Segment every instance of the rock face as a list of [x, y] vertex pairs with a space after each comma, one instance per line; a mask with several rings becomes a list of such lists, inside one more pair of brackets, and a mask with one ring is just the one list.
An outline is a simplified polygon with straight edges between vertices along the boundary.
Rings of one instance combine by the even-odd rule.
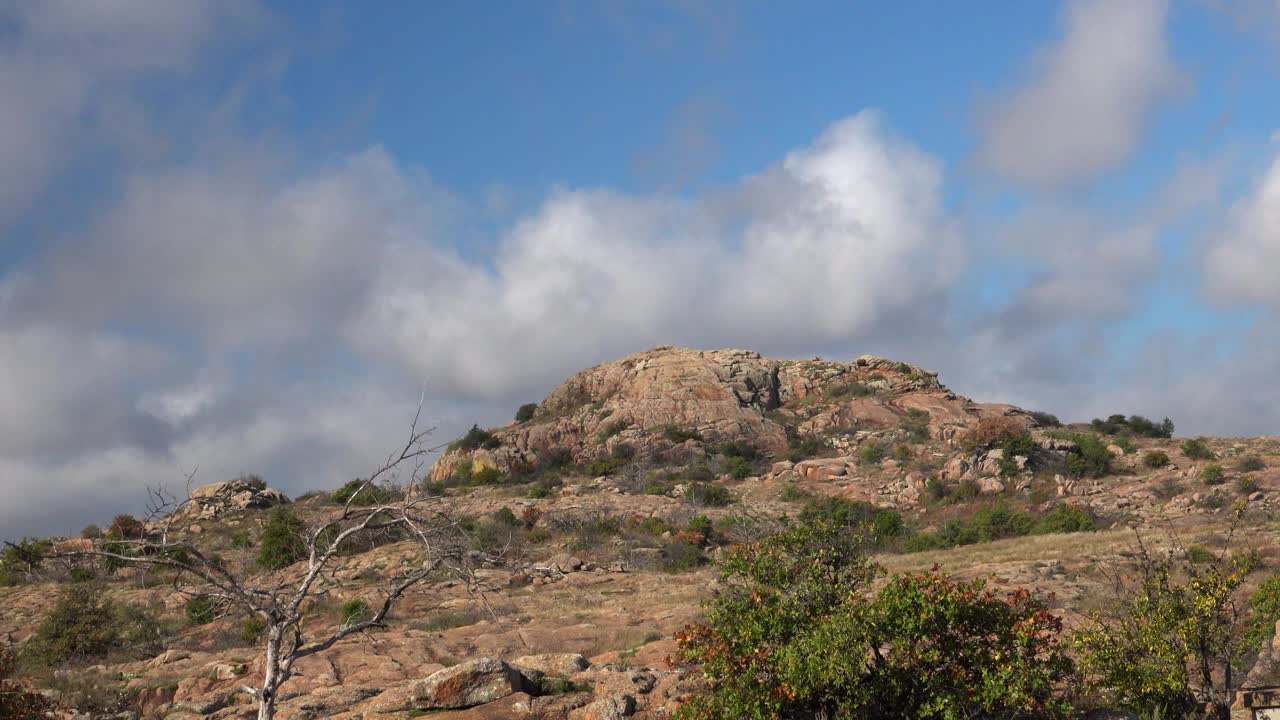
[[467, 708], [495, 701], [524, 690], [525, 680], [519, 671], [504, 661], [493, 658], [479, 658], [436, 672], [415, 686], [412, 700], [414, 709], [426, 710]]
[[546, 396], [531, 420], [495, 429], [488, 447], [451, 449], [436, 462], [431, 479], [441, 482], [467, 465], [472, 472], [491, 465], [504, 473], [519, 473], [555, 457], [581, 464], [612, 454], [624, 443], [640, 458], [693, 459], [700, 450], [686, 439], [694, 437], [710, 443], [732, 440], [747, 443], [768, 456], [782, 456], [788, 447], [788, 433], [849, 435], [851, 440], [856, 431], [899, 426], [911, 411], [926, 413], [928, 433], [948, 441], [985, 415], [1017, 411], [1009, 406], [976, 404], [939, 384], [935, 373], [883, 358], [865, 355], [852, 362], [770, 359], [751, 351], [731, 349], [706, 351], [663, 346], [580, 371]]
[[191, 502], [186, 511], [199, 518], [214, 518], [232, 511], [267, 508], [279, 504], [289, 503], [290, 499], [281, 491], [266, 487], [259, 480], [238, 479], [229, 481], [207, 484], [194, 488], [191, 493]]

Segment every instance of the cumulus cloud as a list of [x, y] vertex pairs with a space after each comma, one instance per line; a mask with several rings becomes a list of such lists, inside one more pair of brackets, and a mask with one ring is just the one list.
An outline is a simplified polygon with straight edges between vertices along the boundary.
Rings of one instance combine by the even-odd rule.
[[1248, 193], [1229, 210], [1224, 226], [1209, 238], [1205, 256], [1205, 286], [1211, 297], [1222, 302], [1260, 304], [1280, 309], [1280, 286], [1275, 281], [1275, 269], [1280, 266], [1280, 153], [1276, 153], [1274, 160]]
[[877, 114], [866, 111], [834, 125], [808, 147], [794, 151], [777, 164], [727, 190], [688, 201], [583, 190], [561, 190], [504, 236], [495, 253], [492, 270], [438, 250], [397, 258], [393, 278], [357, 327], [361, 345], [389, 349], [408, 367], [466, 395], [495, 396], [538, 387], [583, 364], [655, 343], [725, 344], [766, 349], [808, 347], [866, 336], [882, 316], [930, 299], [956, 276], [963, 263], [963, 246], [941, 204], [941, 169], [935, 160], [887, 132]]
[[41, 190], [70, 162], [77, 148], [76, 131], [91, 127], [95, 112], [104, 113], [97, 120], [114, 134], [135, 137], [134, 127], [141, 122], [127, 101], [127, 91], [140, 77], [185, 71], [212, 35], [226, 25], [252, 24], [263, 15], [252, 0], [127, 0], [120, 2], [53, 0], [46, 2], [0, 1], [0, 118], [0, 157], [6, 158], [0, 169], [0, 229], [24, 211]]
[[984, 168], [1007, 180], [1042, 188], [1057, 188], [1093, 178], [1120, 165], [1132, 155], [1154, 110], [1179, 90], [1185, 80], [1169, 54], [1165, 33], [1167, 3], [1163, 0], [1074, 0], [1066, 7], [1064, 35], [1036, 59], [1034, 73], [1023, 86], [981, 110], [982, 135], [976, 158]]

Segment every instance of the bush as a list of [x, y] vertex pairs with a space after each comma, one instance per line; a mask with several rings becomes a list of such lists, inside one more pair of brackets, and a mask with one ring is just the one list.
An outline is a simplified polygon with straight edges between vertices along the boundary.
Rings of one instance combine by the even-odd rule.
[[469, 484], [476, 486], [484, 486], [500, 484], [505, 480], [496, 466], [486, 465], [472, 473]]
[[850, 500], [839, 497], [830, 496], [817, 500], [812, 500], [800, 511], [798, 518], [800, 522], [808, 524], [819, 523], [864, 533], [868, 541], [873, 544], [882, 544], [889, 539], [908, 535], [908, 530], [900, 514], [894, 510], [886, 508], [878, 508], [866, 502]]
[[454, 451], [470, 452], [481, 448], [488, 449], [494, 449], [500, 446], [500, 440], [493, 434], [478, 427], [478, 425], [474, 425], [462, 437], [449, 444], [448, 449]]
[[1113, 444], [1121, 449], [1124, 455], [1130, 455], [1137, 451], [1137, 446], [1132, 440], [1132, 439], [1126, 436], [1121, 436], [1114, 440]]
[[1156, 469], [1164, 467], [1169, 464], [1170, 458], [1166, 453], [1158, 450], [1154, 450], [1146, 453], [1143, 458], [1143, 464], [1150, 468]]
[[780, 497], [782, 501], [789, 502], [805, 501], [812, 498], [812, 495], [799, 487], [793, 482], [787, 481], [783, 485]]
[[83, 528], [80, 533], [80, 537], [83, 539], [87, 539], [92, 540], [101, 538], [103, 534], [101, 529], [95, 524], [90, 524]]
[[1062, 625], [1039, 597], [1023, 590], [1001, 597], [981, 582], [954, 582], [937, 573], [895, 576], [877, 593], [869, 587], [878, 570], [861, 553], [863, 541], [857, 533], [818, 520], [797, 525], [762, 542], [729, 550], [722, 564], [725, 588], [707, 603], [707, 624], [688, 626], [675, 635], [683, 661], [693, 664], [708, 681], [701, 691], [678, 709], [675, 718], [698, 719], [833, 717], [864, 718], [1065, 717], [1068, 707], [1052, 693], [1071, 668], [1056, 640]]
[[629, 427], [629, 423], [625, 420], [618, 420], [604, 427], [597, 432], [596, 439], [598, 443], [603, 444], [609, 439], [625, 430]]
[[682, 428], [674, 424], [670, 424], [665, 427], [663, 431], [663, 436], [669, 441], [673, 443], [678, 444], [691, 440], [701, 442], [703, 438], [697, 430], [692, 428]]
[[539, 407], [537, 403], [526, 403], [519, 407], [515, 415], [515, 421], [521, 423], [527, 422], [533, 418]]
[[289, 505], [278, 505], [273, 507], [263, 529], [257, 563], [264, 568], [275, 569], [286, 567], [300, 561], [306, 557], [307, 552], [303, 537], [306, 528], [303, 522]]
[[706, 559], [701, 546], [686, 539], [677, 537], [664, 545], [662, 549], [662, 569], [667, 572], [679, 572], [693, 569], [705, 563]]
[[720, 507], [730, 505], [733, 501], [733, 497], [729, 490], [723, 487], [704, 482], [693, 482], [688, 485], [685, 494], [685, 499], [696, 505]]
[[930, 415], [927, 411], [916, 408], [910, 408], [901, 426], [905, 432], [907, 440], [914, 443], [923, 443], [928, 441], [930, 437], [929, 430]]
[[1034, 534], [1051, 534], [1093, 531], [1096, 526], [1094, 519], [1085, 511], [1075, 506], [1064, 504], [1059, 504], [1043, 516], [1040, 519], [1033, 530]]
[[120, 514], [115, 517], [107, 533], [107, 537], [114, 540], [135, 540], [142, 539], [145, 534], [145, 525], [140, 521], [129, 514]]
[[865, 464], [878, 464], [885, 458], [887, 451], [884, 445], [875, 440], [868, 440], [861, 445], [857, 451], [857, 455], [860, 461]]
[[248, 645], [256, 644], [266, 630], [266, 623], [260, 618], [256, 616], [246, 618], [241, 622], [237, 637], [243, 644]]
[[1119, 435], [1130, 434], [1144, 437], [1157, 438], [1171, 438], [1174, 428], [1174, 424], [1169, 418], [1165, 418], [1161, 423], [1156, 423], [1140, 415], [1134, 415], [1127, 418], [1123, 414], [1110, 415], [1106, 420], [1096, 418], [1091, 421], [1091, 425], [1094, 430], [1105, 435]]
[[1011, 416], [996, 416], [981, 420], [963, 439], [962, 446], [968, 450], [992, 449], [999, 446], [1006, 441], [1022, 435], [1027, 432], [1022, 422]]
[[1255, 456], [1249, 456], [1241, 459], [1234, 468], [1239, 472], [1259, 472], [1265, 470], [1267, 466], [1265, 462], [1261, 457]]
[[1194, 545], [1186, 548], [1185, 557], [1187, 561], [1192, 563], [1201, 564], [1212, 562], [1215, 558], [1213, 552], [1203, 546], [1198, 545]]
[[232, 547], [238, 549], [246, 549], [253, 546], [253, 541], [251, 536], [246, 530], [235, 530], [230, 533], [229, 540]]
[[546, 448], [537, 454], [537, 466], [539, 471], [554, 471], [569, 466], [573, 464], [573, 459], [572, 452], [567, 448], [559, 446], [555, 446]]
[[102, 657], [120, 645], [120, 633], [116, 623], [116, 606], [100, 586], [74, 585], [63, 589], [49, 613], [37, 628], [34, 635], [24, 648], [24, 657], [34, 664], [47, 666]]
[[802, 437], [788, 432], [788, 441], [789, 447], [787, 459], [794, 463], [816, 456], [825, 449], [826, 445], [821, 439], [811, 435]]
[[1079, 451], [1068, 456], [1068, 466], [1072, 474], [1083, 477], [1104, 477], [1112, 472], [1112, 455], [1103, 442], [1096, 435], [1080, 435], [1075, 438]]
[[43, 694], [31, 689], [13, 678], [17, 673], [17, 660], [8, 647], [0, 646], [0, 720], [33, 720], [40, 718], [52, 717], [56, 709], [55, 703]]
[[256, 491], [260, 492], [267, 489], [267, 484], [263, 478], [256, 474], [243, 474], [234, 479], [237, 482], [241, 482], [246, 484]]
[[190, 625], [204, 625], [210, 623], [215, 619], [216, 613], [216, 609], [212, 600], [206, 596], [201, 595], [192, 598], [185, 603], [184, 610], [187, 621]]
[[722, 470], [727, 474], [736, 479], [743, 479], [750, 476], [754, 470], [752, 463], [744, 457], [738, 456], [726, 456], [721, 463]]
[[1216, 464], [1211, 464], [1204, 467], [1199, 475], [1201, 479], [1207, 486], [1214, 486], [1222, 484], [1225, 480], [1223, 466]]
[[1058, 417], [1051, 413], [1039, 411], [1031, 411], [1029, 414], [1039, 427], [1060, 427], [1061, 423]]
[[373, 612], [368, 603], [361, 599], [354, 599], [345, 602], [341, 605], [339, 611], [340, 621], [340, 625], [347, 626], [366, 621], [373, 617]]
[[876, 394], [875, 389], [863, 383], [854, 381], [853, 382], [838, 384], [830, 387], [826, 393], [828, 399], [837, 400], [847, 398], [854, 398], [869, 397]]
[[1137, 569], [1121, 577], [1116, 596], [1074, 633], [1073, 642], [1084, 679], [1116, 707], [1148, 716], [1179, 717], [1193, 709], [1213, 710], [1207, 717], [1226, 717], [1230, 691], [1221, 680], [1238, 659], [1246, 629], [1237, 620], [1239, 602], [1238, 593], [1251, 567], [1224, 553], [1218, 555], [1188, 551], [1186, 557], [1194, 562], [1178, 562], [1174, 557], [1150, 555], [1140, 542]]
[[350, 500], [353, 506], [368, 507], [390, 503], [400, 499], [400, 492], [394, 488], [372, 484], [366, 485], [366, 481], [357, 478], [348, 482], [333, 492], [330, 496], [333, 502], [344, 505]]
[[1184, 487], [1173, 478], [1165, 477], [1153, 489], [1153, 494], [1158, 498], [1166, 501], [1178, 496], [1184, 491]]
[[1197, 438], [1193, 439], [1189, 439], [1182, 443], [1181, 450], [1186, 457], [1197, 460], [1209, 460], [1216, 459], [1216, 455], [1203, 438]]
[[16, 543], [6, 543], [0, 554], [0, 584], [7, 585], [17, 584], [21, 579], [32, 580], [35, 574], [41, 567], [50, 548], [49, 544], [45, 541], [24, 538]]
[[1237, 492], [1243, 495], [1248, 495], [1257, 491], [1259, 486], [1257, 480], [1251, 475], [1246, 474], [1238, 477], [1235, 484]]

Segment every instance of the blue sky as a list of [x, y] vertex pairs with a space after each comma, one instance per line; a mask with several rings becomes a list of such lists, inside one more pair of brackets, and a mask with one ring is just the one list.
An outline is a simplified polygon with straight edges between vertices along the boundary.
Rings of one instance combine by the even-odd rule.
[[1279, 360], [1280, 238], [1280, 5], [1273, 0], [1069, 0], [1057, 3], [810, 3], [803, 7], [696, 0], [380, 4], [206, 0], [0, 3], [0, 365], [0, 536], [73, 528], [140, 505], [144, 485], [176, 480], [195, 466], [206, 482], [253, 470], [290, 492], [340, 484], [380, 457], [400, 433], [422, 387], [442, 441], [474, 422], [496, 424], [579, 368], [658, 344], [746, 347], [785, 356], [882, 354], [933, 367], [959, 393], [1053, 411], [1070, 420], [1118, 412], [1174, 417], [1180, 433], [1277, 434], [1280, 408], [1269, 388]]

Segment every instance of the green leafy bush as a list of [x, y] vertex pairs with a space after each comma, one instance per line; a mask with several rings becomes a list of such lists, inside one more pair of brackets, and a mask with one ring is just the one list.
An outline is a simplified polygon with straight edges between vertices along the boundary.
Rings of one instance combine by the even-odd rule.
[[247, 645], [252, 645], [258, 642], [266, 630], [266, 622], [257, 616], [252, 616], [242, 620], [238, 631], [237, 636], [241, 643]]
[[1184, 441], [1181, 446], [1181, 450], [1185, 456], [1191, 459], [1202, 460], [1209, 460], [1216, 459], [1216, 455], [1203, 438], [1197, 438]]
[[1265, 462], [1261, 457], [1255, 456], [1248, 456], [1238, 461], [1235, 467], [1236, 470], [1243, 473], [1258, 472], [1265, 470], [1267, 466]]
[[1237, 492], [1243, 495], [1248, 495], [1257, 491], [1259, 486], [1255, 477], [1247, 474], [1238, 477], [1235, 484]]
[[1128, 436], [1122, 436], [1117, 438], [1113, 442], [1114, 445], [1120, 448], [1125, 455], [1130, 455], [1137, 451], [1137, 445]]
[[665, 426], [663, 432], [663, 436], [670, 442], [678, 444], [691, 440], [701, 442], [703, 438], [696, 428], [683, 428], [673, 424]]
[[357, 478], [346, 483], [331, 494], [332, 501], [344, 505], [351, 500], [351, 505], [366, 507], [388, 504], [394, 502], [400, 498], [400, 493], [397, 489], [373, 484], [366, 485], [366, 481]]
[[886, 457], [887, 450], [883, 444], [875, 440], [867, 440], [858, 448], [857, 455], [858, 459], [864, 464], [878, 464]]
[[1203, 482], [1209, 486], [1214, 486], [1222, 484], [1225, 480], [1223, 466], [1216, 464], [1211, 464], [1206, 466], [1201, 470], [1200, 477]]
[[811, 501], [800, 511], [798, 518], [802, 524], [820, 523], [864, 533], [868, 544], [883, 544], [892, 539], [906, 536], [910, 532], [898, 511], [887, 508], [878, 508], [866, 502], [851, 500], [839, 497], [829, 496]]
[[629, 423], [625, 420], [619, 420], [605, 426], [597, 433], [596, 438], [597, 442], [602, 444], [614, 436], [629, 428]]
[[1143, 464], [1150, 468], [1156, 469], [1164, 467], [1169, 464], [1170, 458], [1166, 453], [1158, 450], [1154, 450], [1146, 453], [1143, 457]]
[[1169, 418], [1165, 418], [1161, 423], [1156, 423], [1140, 415], [1133, 415], [1126, 418], [1123, 414], [1110, 415], [1106, 420], [1096, 418], [1091, 421], [1092, 428], [1097, 432], [1107, 435], [1119, 435], [1130, 434], [1143, 437], [1158, 438], [1171, 438], [1174, 428], [1174, 424]]
[[504, 481], [504, 478], [496, 466], [486, 465], [478, 469], [473, 471], [469, 484], [476, 486], [484, 486], [500, 484]]
[[527, 422], [533, 418], [538, 409], [538, 403], [526, 403], [519, 407], [515, 415], [516, 422], [522, 423]]
[[80, 536], [83, 539], [87, 539], [91, 540], [100, 539], [103, 535], [102, 530], [95, 524], [86, 525], [81, 531]]
[[677, 709], [676, 718], [707, 720], [819, 717], [864, 719], [998, 717], [1002, 718], [1065, 717], [1067, 705], [1053, 694], [1071, 666], [1056, 642], [1062, 625], [1038, 597], [1023, 590], [1001, 598], [980, 582], [956, 583], [937, 573], [895, 576], [877, 594], [869, 587], [878, 569], [862, 555], [863, 539], [855, 532], [817, 521], [801, 523], [765, 541], [729, 550], [721, 567], [726, 587], [708, 603], [706, 624], [688, 626], [675, 635], [683, 660], [695, 666], [707, 680], [704, 690]]
[[135, 656], [151, 656], [160, 651], [169, 628], [152, 610], [136, 603], [116, 604], [102, 586], [88, 583], [65, 586], [61, 591], [54, 604], [23, 649], [24, 660], [38, 666], [52, 666], [101, 659], [114, 652], [120, 652]]
[[1039, 519], [1033, 531], [1034, 534], [1055, 534], [1093, 531], [1096, 527], [1095, 521], [1087, 512], [1076, 506], [1065, 504], [1058, 504]]
[[135, 517], [127, 514], [121, 514], [114, 517], [106, 536], [113, 540], [139, 540], [145, 536], [145, 525]]
[[303, 537], [306, 526], [289, 505], [276, 505], [272, 510], [263, 528], [257, 562], [260, 566], [270, 569], [280, 569], [300, 561], [306, 557], [307, 551]]
[[368, 603], [361, 599], [353, 599], [343, 603], [339, 609], [340, 623], [343, 627], [366, 621], [373, 617], [373, 612]]
[[56, 704], [43, 694], [32, 689], [23, 683], [15, 679], [18, 664], [17, 660], [8, 647], [0, 646], [0, 720], [36, 720], [54, 716]]
[[1103, 477], [1112, 473], [1112, 455], [1103, 442], [1095, 435], [1084, 434], [1076, 436], [1075, 440], [1078, 447], [1078, 451], [1069, 455], [1068, 460], [1068, 467], [1073, 475], [1084, 477]]
[[198, 595], [187, 601], [184, 606], [184, 610], [187, 621], [190, 625], [204, 625], [212, 622], [216, 616], [216, 608], [212, 600], [208, 596]]
[[474, 425], [462, 437], [449, 444], [448, 451], [458, 451], [469, 452], [479, 449], [494, 449], [500, 446], [501, 442], [497, 437], [488, 431]]
[[15, 585], [23, 581], [31, 581], [42, 566], [51, 546], [46, 541], [24, 538], [16, 543], [6, 543], [0, 553], [0, 585]]
[[861, 382], [854, 381], [852, 382], [833, 385], [827, 390], [826, 395], [828, 399], [835, 400], [850, 398], [870, 397], [876, 394], [875, 389]]
[[743, 479], [750, 476], [754, 472], [754, 468], [751, 462], [746, 458], [739, 456], [728, 456], [722, 459], [721, 466], [722, 470], [727, 474], [736, 479]]
[[1051, 413], [1039, 411], [1032, 411], [1028, 413], [1036, 422], [1037, 426], [1042, 427], [1060, 427], [1062, 424], [1057, 416]]
[[685, 493], [685, 498], [690, 502], [697, 505], [720, 507], [730, 505], [733, 501], [733, 497], [729, 490], [723, 487], [704, 482], [689, 483]]
[[902, 422], [901, 426], [905, 433], [907, 440], [914, 443], [923, 443], [928, 441], [930, 437], [929, 430], [930, 415], [927, 411], [917, 408], [912, 408], [907, 411], [906, 416]]

